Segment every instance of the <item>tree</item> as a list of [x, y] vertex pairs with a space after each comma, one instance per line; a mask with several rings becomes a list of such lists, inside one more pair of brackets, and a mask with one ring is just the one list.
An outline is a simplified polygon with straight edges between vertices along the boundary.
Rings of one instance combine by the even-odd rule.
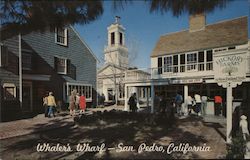
[[[1, 12], [0, 10], [1, 26], [3, 28], [7, 28], [12, 31], [13, 31], [10, 36], [14, 34], [22, 33], [26, 33], [34, 31], [43, 31], [49, 28], [54, 31], [54, 27], [63, 27], [66, 25], [82, 24], [86, 24], [97, 19], [98, 17], [102, 15], [103, 11], [103, 2], [100, 0], [90, 1], [92, 0], [76, 1], [69, 1], [65, 0], [55, 1], [40, 0], [40, 1], [31, 0], [27, 1], [19, 0], [14, 1], [10, 0], [4, 0], [6, 1], [1, 1], [0, 6]], [[4, 32], [6, 37], [6, 32]]]
[[[41, 0], [40, 1], [34, 0], [15, 0], [17, 1], [10, 0], [0, 1], [0, 9], [1, 27], [6, 28], [4, 27], [11, 28], [10, 31], [14, 31], [13, 35], [14, 34], [29, 32], [34, 31], [43, 31], [49, 26], [52, 30], [56, 27], [62, 27], [66, 25], [83, 24], [87, 24], [101, 16], [104, 10], [103, 7], [103, 0], [85, 0], [77, 1], [57, 0], [53, 1]], [[169, 11], [173, 13], [174, 16], [179, 16], [186, 12], [190, 14], [205, 12], [211, 12], [218, 7], [223, 9], [230, 0], [144, 0], [145, 4], [148, 5], [150, 12], [161, 12], [162, 14]], [[123, 0], [117, 1], [113, 0], [113, 9], [124, 9], [128, 3], [133, 5], [133, 1]]]

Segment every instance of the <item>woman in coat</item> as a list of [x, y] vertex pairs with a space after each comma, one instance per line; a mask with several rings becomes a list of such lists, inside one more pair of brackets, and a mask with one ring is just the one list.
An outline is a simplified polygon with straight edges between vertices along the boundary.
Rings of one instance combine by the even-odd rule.
[[86, 98], [83, 93], [80, 97], [79, 103], [80, 109], [80, 113], [84, 113], [86, 108]]
[[70, 96], [69, 99], [69, 104], [70, 114], [72, 117], [75, 113], [75, 107], [76, 99], [76, 95], [75, 91], [72, 91]]

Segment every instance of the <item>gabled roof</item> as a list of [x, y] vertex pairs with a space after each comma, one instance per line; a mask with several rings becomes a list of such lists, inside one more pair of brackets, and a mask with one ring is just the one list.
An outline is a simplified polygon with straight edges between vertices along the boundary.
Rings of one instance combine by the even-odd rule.
[[107, 63], [99, 69], [98, 70], [98, 74], [104, 70], [109, 67], [113, 67], [121, 70], [125, 70], [128, 68], [121, 67], [117, 65], [108, 63]]
[[70, 26], [75, 33], [83, 44], [86, 46], [89, 51], [93, 56], [96, 60], [97, 62], [101, 62], [99, 60], [93, 52], [86, 43], [80, 36], [78, 32], [74, 29], [74, 27], [70, 25]]
[[176, 53], [181, 53], [190, 51], [194, 51], [198, 50], [215, 48], [227, 46], [232, 46], [236, 45], [245, 44], [248, 42], [248, 29], [247, 16], [234, 19], [220, 22], [214, 24], [206, 25], [204, 29], [199, 31], [193, 32], [186, 30], [165, 35], [161, 36], [152, 52], [151, 57], [161, 56], [164, 55]]

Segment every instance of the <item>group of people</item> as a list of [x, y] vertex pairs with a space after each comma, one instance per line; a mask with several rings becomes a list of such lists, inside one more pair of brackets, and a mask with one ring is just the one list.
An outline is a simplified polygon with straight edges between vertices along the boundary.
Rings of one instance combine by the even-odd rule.
[[[180, 93], [176, 93], [176, 95], [174, 99], [167, 99], [167, 98], [164, 93], [163, 93], [158, 96], [158, 94], [155, 94], [154, 103], [155, 108], [156, 112], [159, 112], [164, 113], [169, 108], [173, 107], [178, 116], [189, 115], [192, 113], [194, 113], [198, 115], [198, 116], [205, 115], [206, 115], [207, 106], [208, 96], [205, 95], [201, 96], [201, 95], [197, 93], [192, 95], [193, 96], [190, 95], [184, 100], [182, 95]], [[221, 115], [223, 107], [222, 106], [222, 97], [218, 95], [214, 97], [214, 103], [215, 115]]]
[[73, 90], [71, 93], [70, 97], [69, 98], [69, 105], [70, 115], [73, 116], [75, 115], [75, 110], [79, 110], [78, 109], [80, 110], [80, 114], [84, 113], [86, 109], [86, 98], [84, 94], [81, 94], [80, 96], [79, 92], [78, 94], [76, 90]]
[[[80, 110], [80, 112], [81, 114], [85, 112], [86, 108], [86, 98], [83, 93], [81, 96], [76, 90], [73, 90], [69, 98], [69, 106], [70, 114], [71, 116], [75, 115], [75, 110]], [[46, 94], [43, 98], [43, 104], [45, 111], [45, 117], [55, 117], [55, 115], [56, 111], [60, 109], [61, 103], [59, 100], [57, 104], [54, 95], [53, 97], [53, 92], [48, 92], [48, 95], [46, 92]]]

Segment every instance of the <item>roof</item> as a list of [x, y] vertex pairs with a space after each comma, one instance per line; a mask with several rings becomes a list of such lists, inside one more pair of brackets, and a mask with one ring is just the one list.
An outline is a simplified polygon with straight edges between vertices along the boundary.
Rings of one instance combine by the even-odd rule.
[[99, 69], [98, 70], [98, 74], [102, 72], [104, 70], [109, 67], [113, 67], [121, 70], [126, 70], [126, 68], [113, 64], [109, 63], [107, 63]]
[[186, 30], [165, 35], [161, 36], [151, 54], [151, 57], [153, 57], [170, 54], [187, 52], [189, 51], [193, 51], [205, 49], [209, 49], [227, 46], [237, 45], [244, 44], [248, 42], [248, 29], [247, 16], [220, 22], [214, 24], [206, 25], [204, 29], [199, 31], [193, 32], [189, 32], [189, 30]]
[[82, 43], [82, 44], [86, 46], [89, 51], [96, 60], [97, 62], [101, 62], [99, 60], [90, 48], [87, 44], [75, 29], [74, 27], [70, 25], [70, 26], [75, 33]]

